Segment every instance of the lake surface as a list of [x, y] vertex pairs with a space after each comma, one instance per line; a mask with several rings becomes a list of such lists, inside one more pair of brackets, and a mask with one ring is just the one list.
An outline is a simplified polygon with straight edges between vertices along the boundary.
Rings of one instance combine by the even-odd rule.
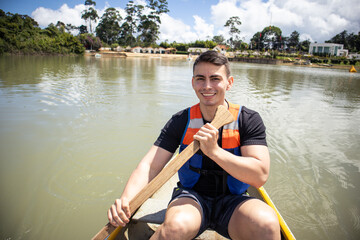
[[[0, 60], [0, 168], [1, 212], [0, 239], [90, 239], [107, 221], [106, 212], [116, 197], [119, 197], [128, 178], [139, 161], [153, 143], [166, 121], [176, 112], [196, 103], [197, 99], [191, 87], [192, 63], [184, 60], [157, 58], [108, 58], [41, 56], [2, 56]], [[258, 111], [265, 122], [271, 158], [271, 174], [265, 187], [297, 239], [360, 239], [360, 74], [341, 70], [231, 63], [232, 74], [235, 78], [234, 86], [228, 93], [228, 100]]]

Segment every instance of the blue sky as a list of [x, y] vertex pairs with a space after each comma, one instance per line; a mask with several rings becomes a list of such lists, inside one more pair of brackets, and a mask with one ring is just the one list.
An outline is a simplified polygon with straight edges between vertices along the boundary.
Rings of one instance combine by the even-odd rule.
[[[248, 43], [254, 34], [270, 24], [280, 27], [284, 36], [288, 36], [295, 30], [300, 33], [300, 39], [321, 42], [329, 39], [344, 30], [356, 33], [360, 32], [360, 5], [357, 0], [346, 0], [340, 1], [326, 0], [204, 0], [168, 0], [168, 5], [170, 12], [162, 16], [160, 41], [190, 42], [199, 39], [210, 39], [215, 35], [222, 34], [225, 38], [229, 38], [228, 29], [222, 27], [231, 16], [239, 16], [242, 23], [240, 27], [242, 39]], [[55, 24], [58, 20], [78, 26], [85, 24], [81, 18], [81, 13], [85, 7], [84, 4], [85, 0], [0, 0], [0, 8], [6, 12], [26, 14], [34, 18], [42, 28], [53, 22]], [[95, 0], [98, 13], [100, 17], [107, 7], [116, 7], [124, 18], [123, 10], [128, 0]], [[145, 0], [134, 0], [138, 2]]]

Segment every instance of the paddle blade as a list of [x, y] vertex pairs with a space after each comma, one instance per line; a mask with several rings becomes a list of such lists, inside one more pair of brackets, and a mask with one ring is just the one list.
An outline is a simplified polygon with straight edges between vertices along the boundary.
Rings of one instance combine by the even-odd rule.
[[211, 123], [214, 127], [218, 129], [219, 128], [234, 121], [235, 121], [234, 116], [229, 112], [227, 108], [221, 105], [220, 106], [219, 105], [215, 114], [215, 116]]

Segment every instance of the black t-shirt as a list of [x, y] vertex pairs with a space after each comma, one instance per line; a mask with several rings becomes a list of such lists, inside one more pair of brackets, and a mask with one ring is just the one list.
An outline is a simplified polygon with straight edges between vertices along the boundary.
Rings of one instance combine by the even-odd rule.
[[[239, 121], [239, 126], [240, 142], [241, 146], [250, 145], [267, 145], [266, 140], [266, 129], [260, 116], [257, 112], [242, 106]], [[185, 130], [188, 120], [188, 114], [189, 108], [188, 108], [173, 115], [171, 119], [166, 124], [154, 144], [155, 145], [168, 151], [174, 153], [181, 143], [181, 140]], [[224, 179], [214, 176], [208, 176], [201, 175], [200, 180], [194, 185], [193, 189], [202, 194], [210, 196], [216, 196], [224, 191], [222, 187]], [[220, 166], [210, 159], [205, 155], [203, 155], [203, 165], [202, 169], [211, 170], [223, 170]], [[218, 144], [221, 146], [222, 127], [219, 132], [219, 137]], [[205, 119], [203, 123], [206, 123]], [[202, 154], [200, 150], [199, 154]]]

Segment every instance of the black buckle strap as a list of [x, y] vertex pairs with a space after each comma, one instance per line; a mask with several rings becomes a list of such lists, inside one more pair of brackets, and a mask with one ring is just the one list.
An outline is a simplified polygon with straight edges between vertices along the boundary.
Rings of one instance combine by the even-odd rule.
[[189, 164], [189, 169], [195, 172], [204, 176], [208, 176], [211, 175], [215, 177], [216, 185], [216, 189], [218, 189], [219, 185], [219, 181], [218, 177], [222, 177], [222, 191], [224, 195], [227, 191], [227, 178], [228, 174], [226, 171], [222, 170], [209, 170], [197, 168], [190, 165]]

